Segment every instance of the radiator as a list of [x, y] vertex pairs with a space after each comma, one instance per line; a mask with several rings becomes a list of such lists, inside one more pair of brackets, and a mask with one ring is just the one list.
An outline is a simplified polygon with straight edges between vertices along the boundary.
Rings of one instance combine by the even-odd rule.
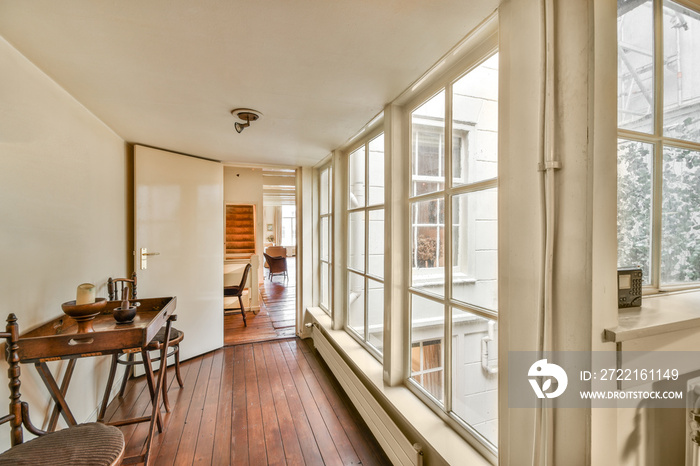
[[700, 378], [695, 378], [687, 381], [686, 400], [687, 413], [686, 428], [686, 466], [700, 466]]
[[395, 465], [405, 465], [422, 466], [423, 455], [420, 444], [412, 444], [405, 436], [347, 364], [340, 356], [320, 329], [314, 326], [312, 336], [316, 348], [337, 379], [390, 460]]

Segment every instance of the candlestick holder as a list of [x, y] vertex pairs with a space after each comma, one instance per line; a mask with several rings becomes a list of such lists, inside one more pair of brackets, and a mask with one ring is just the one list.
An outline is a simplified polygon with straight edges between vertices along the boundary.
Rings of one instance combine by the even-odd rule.
[[92, 321], [96, 316], [100, 314], [105, 307], [107, 302], [105, 298], [96, 298], [95, 303], [83, 304], [78, 305], [75, 300], [66, 302], [62, 304], [62, 309], [64, 313], [75, 320], [78, 324], [78, 333], [87, 333], [94, 332]]

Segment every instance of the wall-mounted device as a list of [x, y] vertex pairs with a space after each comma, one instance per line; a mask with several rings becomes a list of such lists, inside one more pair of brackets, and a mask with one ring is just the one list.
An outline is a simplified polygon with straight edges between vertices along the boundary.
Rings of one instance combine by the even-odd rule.
[[638, 267], [626, 267], [624, 268], [619, 268], [617, 273], [618, 279], [618, 308], [640, 307], [642, 303], [642, 269]]

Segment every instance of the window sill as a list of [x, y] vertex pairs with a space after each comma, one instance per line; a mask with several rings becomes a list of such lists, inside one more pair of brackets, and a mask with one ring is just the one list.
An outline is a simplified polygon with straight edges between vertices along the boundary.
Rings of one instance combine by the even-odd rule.
[[604, 329], [604, 340], [617, 343], [696, 327], [700, 327], [700, 290], [679, 292], [644, 296], [641, 307], [625, 309], [620, 309], [618, 315], [618, 327]]
[[492, 465], [489, 461], [470, 445], [405, 386], [389, 386], [383, 382], [383, 365], [348, 334], [343, 330], [331, 330], [331, 318], [319, 308], [308, 308], [306, 322], [315, 321], [323, 330], [343, 359], [355, 370], [359, 377], [372, 393], [378, 393], [381, 398], [380, 404], [391, 407], [390, 416], [401, 416], [403, 422], [410, 424], [420, 438], [419, 442], [437, 452], [446, 464]]
[[[445, 284], [445, 279], [444, 272], [438, 273], [418, 273], [414, 272], [413, 283], [413, 287], [442, 286]], [[453, 274], [452, 284], [475, 284], [477, 280], [462, 273], [457, 272]]]

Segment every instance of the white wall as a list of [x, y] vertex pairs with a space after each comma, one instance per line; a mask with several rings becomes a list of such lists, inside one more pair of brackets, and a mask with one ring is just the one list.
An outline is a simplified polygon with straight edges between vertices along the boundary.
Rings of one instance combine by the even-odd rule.
[[[126, 174], [128, 159], [125, 142], [0, 37], [0, 265], [0, 295], [2, 299], [0, 314], [4, 320], [9, 312], [17, 313], [21, 330], [29, 329], [61, 315], [61, 303], [75, 298], [77, 284], [89, 281], [97, 286], [97, 295], [106, 297], [106, 281], [109, 276], [124, 276], [129, 272], [127, 246], [131, 219], [126, 215], [130, 189]], [[67, 400], [79, 422], [86, 420], [99, 404], [108, 371], [108, 357], [83, 359], [78, 362]], [[22, 400], [30, 402], [35, 423], [40, 423], [48, 402], [48, 395], [32, 366], [22, 366]], [[0, 449], [9, 446], [9, 436], [5, 428], [0, 433]], [[0, 384], [0, 399], [8, 399], [7, 383]], [[49, 363], [50, 368], [64, 367], [63, 363]]]
[[[263, 204], [263, 180], [262, 169], [254, 168], [225, 167], [224, 172], [224, 200], [225, 204], [251, 204], [255, 205], [256, 217], [256, 253], [261, 260], [262, 258], [264, 237], [267, 235], [264, 225]], [[263, 282], [263, 268], [259, 267], [258, 282]]]

